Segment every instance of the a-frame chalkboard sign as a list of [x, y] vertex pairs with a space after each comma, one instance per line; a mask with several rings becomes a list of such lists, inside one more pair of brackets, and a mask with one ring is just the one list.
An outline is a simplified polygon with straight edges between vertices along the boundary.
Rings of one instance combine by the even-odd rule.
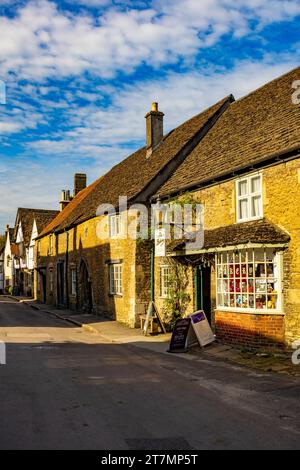
[[149, 326], [150, 326], [150, 322], [153, 322], [153, 320], [156, 320], [160, 329], [162, 333], [166, 334], [166, 330], [164, 325], [161, 319], [158, 311], [154, 302], [152, 301], [151, 300], [148, 306], [146, 317], [143, 329], [143, 332], [145, 336], [148, 334]]

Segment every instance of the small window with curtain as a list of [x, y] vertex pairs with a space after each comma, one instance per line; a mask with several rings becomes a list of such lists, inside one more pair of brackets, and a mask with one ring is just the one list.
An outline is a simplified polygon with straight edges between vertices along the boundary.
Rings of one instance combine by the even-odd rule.
[[122, 264], [117, 263], [115, 264], [110, 264], [109, 267], [109, 273], [110, 293], [112, 295], [121, 295], [123, 294], [122, 281]]
[[120, 234], [120, 222], [121, 222], [120, 218], [120, 214], [112, 214], [114, 215], [109, 215], [109, 234], [110, 238], [115, 238], [119, 236]]
[[160, 297], [165, 298], [167, 298], [169, 294], [171, 283], [171, 268], [168, 266], [160, 266]]
[[237, 221], [241, 222], [253, 220], [261, 218], [263, 215], [262, 192], [262, 174], [257, 174], [246, 178], [241, 179], [236, 182], [237, 216]]

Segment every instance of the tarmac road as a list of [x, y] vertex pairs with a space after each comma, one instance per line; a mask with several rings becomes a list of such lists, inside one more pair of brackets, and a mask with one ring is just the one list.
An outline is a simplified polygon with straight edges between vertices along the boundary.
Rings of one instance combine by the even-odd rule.
[[145, 349], [139, 344], [119, 344], [106, 342], [98, 336], [44, 313], [0, 296], [0, 340], [7, 344], [7, 364], [0, 366], [0, 449], [135, 449], [157, 450], [220, 449], [300, 449], [300, 379], [271, 374], [259, 374], [246, 369], [211, 359], [188, 360], [181, 355], [164, 354]]

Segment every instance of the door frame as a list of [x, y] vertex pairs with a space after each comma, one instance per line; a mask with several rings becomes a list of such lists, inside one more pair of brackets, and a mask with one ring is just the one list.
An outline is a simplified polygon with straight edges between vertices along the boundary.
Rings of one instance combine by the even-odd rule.
[[211, 323], [211, 266], [206, 266], [202, 265], [197, 265], [194, 269], [194, 278], [195, 300], [195, 306], [196, 310], [203, 310], [205, 313], [208, 321]]

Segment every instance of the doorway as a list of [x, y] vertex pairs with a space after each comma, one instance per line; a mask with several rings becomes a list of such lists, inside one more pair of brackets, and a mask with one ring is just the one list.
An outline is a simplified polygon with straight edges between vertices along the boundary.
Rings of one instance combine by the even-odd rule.
[[211, 267], [209, 266], [200, 265], [195, 267], [195, 302], [196, 310], [203, 310], [205, 313], [208, 321], [211, 325]]
[[64, 288], [64, 261], [59, 261], [57, 265], [57, 299], [58, 307], [64, 307], [65, 303]]
[[82, 261], [80, 266], [79, 275], [79, 308], [81, 312], [88, 313], [92, 313], [93, 304], [92, 299], [92, 288], [90, 279], [87, 266], [85, 261]]

